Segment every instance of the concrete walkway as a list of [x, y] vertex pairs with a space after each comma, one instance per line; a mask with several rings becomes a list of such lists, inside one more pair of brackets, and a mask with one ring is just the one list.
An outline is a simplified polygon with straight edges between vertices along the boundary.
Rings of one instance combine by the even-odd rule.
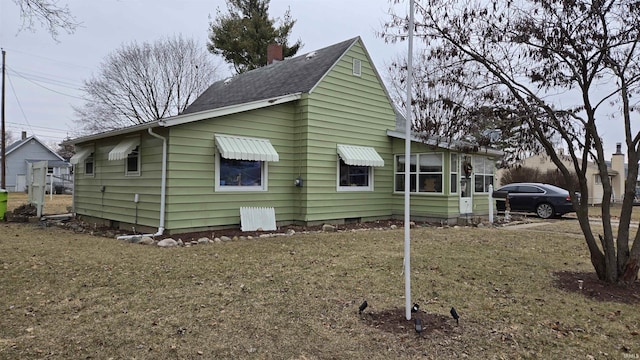
[[[512, 225], [506, 224], [500, 228], [507, 230], [514, 230], [532, 228], [541, 226], [554, 224], [556, 222], [540, 221], [542, 222], [537, 222], [514, 224]], [[590, 224], [600, 224], [602, 223], [600, 218], [590, 218]], [[639, 227], [640, 223], [636, 221], [631, 221], [630, 225], [633, 229], [633, 227]], [[613, 226], [617, 226], [620, 220], [614, 219], [610, 221]], [[572, 220], [577, 222], [577, 219], [573, 218], [563, 218], [565, 219], [560, 221], [572, 221]]]

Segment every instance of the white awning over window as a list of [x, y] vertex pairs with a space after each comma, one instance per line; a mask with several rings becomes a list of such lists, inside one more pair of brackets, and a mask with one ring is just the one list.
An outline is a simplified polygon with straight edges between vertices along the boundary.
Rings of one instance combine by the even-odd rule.
[[239, 160], [264, 161], [279, 162], [279, 155], [268, 139], [253, 138], [238, 136], [215, 134], [215, 140], [216, 146], [223, 158]]
[[82, 162], [88, 158], [93, 152], [93, 148], [81, 148], [70, 158], [69, 162], [74, 165], [75, 165]]
[[384, 161], [374, 148], [369, 147], [345, 145], [337, 144], [337, 150], [338, 154], [343, 161], [348, 165], [357, 166], [365, 166], [380, 167], [384, 166]]
[[131, 152], [140, 144], [140, 139], [137, 137], [133, 138], [127, 138], [123, 140], [110, 151], [108, 156], [108, 160], [112, 161], [113, 160], [121, 160], [126, 159]]

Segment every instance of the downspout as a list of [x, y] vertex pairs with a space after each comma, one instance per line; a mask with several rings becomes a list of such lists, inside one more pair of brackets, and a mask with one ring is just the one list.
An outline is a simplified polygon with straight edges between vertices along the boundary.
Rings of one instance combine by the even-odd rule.
[[165, 217], [166, 195], [166, 184], [167, 172], [166, 168], [167, 164], [167, 139], [164, 137], [154, 133], [151, 127], [149, 127], [148, 132], [151, 136], [155, 137], [163, 141], [162, 157], [161, 180], [161, 189], [160, 212], [160, 216], [159, 227], [157, 233], [153, 236], [161, 236], [165, 229]]
[[130, 240], [130, 239], [143, 236], [154, 237], [163, 235], [165, 228], [165, 215], [166, 193], [166, 174], [167, 152], [167, 139], [153, 132], [152, 128], [148, 128], [148, 133], [152, 136], [162, 140], [163, 141], [161, 177], [161, 190], [160, 211], [160, 215], [159, 226], [158, 231], [154, 234], [133, 235], [129, 235], [121, 236], [117, 237], [118, 240]]

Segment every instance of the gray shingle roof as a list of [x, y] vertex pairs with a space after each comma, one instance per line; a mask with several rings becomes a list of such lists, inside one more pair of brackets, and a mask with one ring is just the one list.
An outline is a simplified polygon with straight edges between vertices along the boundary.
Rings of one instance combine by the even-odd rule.
[[[297, 57], [291, 58], [238, 75], [226, 80], [219, 81], [213, 84], [189, 106], [184, 110], [182, 114], [192, 113], [261, 100], [297, 93], [307, 93], [313, 88], [341, 57], [360, 37], [356, 37]], [[314, 56], [308, 57], [306, 56], [315, 52]]]

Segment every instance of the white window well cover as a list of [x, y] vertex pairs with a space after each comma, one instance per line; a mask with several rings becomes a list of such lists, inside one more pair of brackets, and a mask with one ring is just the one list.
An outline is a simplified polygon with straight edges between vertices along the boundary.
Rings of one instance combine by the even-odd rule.
[[279, 162], [279, 155], [268, 139], [252, 138], [239, 136], [216, 134], [215, 137], [215, 142], [222, 158], [240, 160], [263, 161]]
[[140, 144], [140, 140], [137, 136], [136, 138], [128, 138], [123, 140], [110, 151], [107, 159], [111, 161], [116, 160], [121, 160], [126, 159], [131, 152]]
[[82, 162], [90, 156], [94, 149], [90, 148], [81, 148], [70, 158], [69, 162], [74, 165], [75, 165]]
[[345, 145], [337, 144], [337, 150], [338, 154], [347, 165], [357, 166], [361, 166], [384, 167], [384, 161], [374, 148], [369, 147]]

